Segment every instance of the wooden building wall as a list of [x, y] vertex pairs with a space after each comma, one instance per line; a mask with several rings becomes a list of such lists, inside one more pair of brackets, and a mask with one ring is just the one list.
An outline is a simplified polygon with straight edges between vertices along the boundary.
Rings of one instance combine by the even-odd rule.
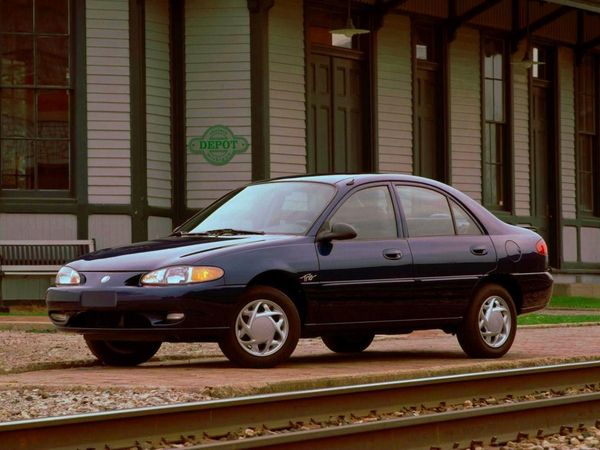
[[306, 114], [304, 53], [303, 4], [302, 0], [276, 0], [269, 12], [269, 75], [270, 118], [270, 165], [271, 177], [301, 174], [306, 173]]
[[390, 15], [385, 17], [383, 25], [378, 34], [377, 61], [377, 82], [378, 152], [379, 172], [390, 172], [413, 173], [413, 132], [411, 48], [411, 31], [409, 17], [397, 15]]
[[[195, 137], [201, 137], [208, 128], [215, 125], [227, 126], [237, 135], [245, 137], [251, 145], [250, 76], [250, 53], [249, 12], [246, 0], [187, 0], [185, 4], [185, 53], [186, 105], [185, 109], [186, 125], [186, 142]], [[251, 181], [251, 147], [245, 153], [236, 155], [226, 166], [213, 166], [201, 155], [187, 152], [186, 175], [187, 208], [201, 209], [228, 191]]]

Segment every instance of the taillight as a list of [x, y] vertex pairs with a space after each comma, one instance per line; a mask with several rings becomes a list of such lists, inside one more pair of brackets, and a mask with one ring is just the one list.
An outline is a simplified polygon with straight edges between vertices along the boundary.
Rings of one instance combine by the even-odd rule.
[[536, 249], [537, 253], [542, 254], [540, 255], [547, 256], [548, 254], [548, 248], [546, 242], [542, 239], [540, 239], [536, 244]]

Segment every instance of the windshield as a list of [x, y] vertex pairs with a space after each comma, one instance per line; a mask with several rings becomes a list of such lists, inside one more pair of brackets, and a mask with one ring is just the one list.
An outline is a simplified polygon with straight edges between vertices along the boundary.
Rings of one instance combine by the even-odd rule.
[[191, 219], [178, 230], [184, 233], [208, 233], [220, 234], [225, 230], [232, 234], [266, 233], [283, 234], [305, 234], [317, 218], [334, 196], [335, 188], [330, 185], [312, 182], [277, 182], [252, 185], [248, 186], [236, 192], [229, 194]]

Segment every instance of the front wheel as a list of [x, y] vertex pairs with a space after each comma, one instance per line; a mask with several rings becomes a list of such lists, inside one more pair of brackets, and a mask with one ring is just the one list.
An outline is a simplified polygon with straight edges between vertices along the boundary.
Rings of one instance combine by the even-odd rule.
[[516, 310], [513, 299], [506, 289], [498, 285], [490, 284], [479, 290], [471, 303], [463, 320], [457, 331], [457, 337], [460, 345], [467, 355], [476, 358], [497, 358], [502, 356], [511, 348], [516, 332]]
[[91, 352], [102, 362], [107, 365], [116, 366], [134, 366], [145, 362], [154, 356], [161, 346], [161, 342], [143, 341], [117, 341], [93, 340], [85, 338], [86, 343]]
[[374, 333], [367, 333], [355, 332], [353, 333], [349, 333], [325, 335], [321, 337], [325, 345], [332, 351], [338, 353], [359, 353], [366, 349], [372, 342], [374, 338]]
[[275, 288], [264, 286], [257, 286], [250, 289], [244, 296], [235, 309], [230, 320], [229, 328], [224, 338], [219, 343], [221, 350], [230, 361], [242, 367], [259, 368], [272, 367], [286, 360], [294, 350], [298, 342], [300, 334], [300, 320], [297, 308], [288, 296]]

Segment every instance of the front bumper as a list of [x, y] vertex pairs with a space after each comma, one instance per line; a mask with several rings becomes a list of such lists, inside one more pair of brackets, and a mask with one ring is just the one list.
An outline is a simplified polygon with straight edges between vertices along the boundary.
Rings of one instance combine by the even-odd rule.
[[[62, 331], [80, 333], [91, 339], [181, 341], [211, 341], [219, 338], [227, 329], [227, 321], [244, 288], [243, 286], [226, 286], [219, 281], [200, 284], [162, 287], [146, 287], [117, 285], [101, 287], [95, 283], [80, 286], [56, 287], [48, 289], [46, 299], [49, 316], [56, 327]], [[173, 314], [184, 315], [178, 320], [168, 320]], [[63, 320], [57, 320], [61, 315]]]

